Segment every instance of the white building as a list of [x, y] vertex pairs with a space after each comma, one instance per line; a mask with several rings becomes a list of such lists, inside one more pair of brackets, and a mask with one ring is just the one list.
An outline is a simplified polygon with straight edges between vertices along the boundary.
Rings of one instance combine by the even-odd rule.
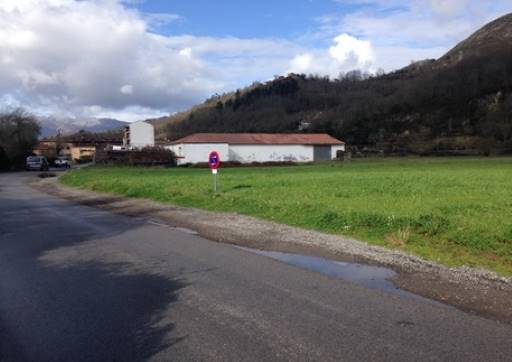
[[340, 150], [345, 151], [345, 143], [326, 134], [274, 134], [232, 133], [200, 133], [188, 136], [173, 142], [169, 147], [178, 157], [179, 164], [208, 162], [208, 153], [214, 150], [220, 153], [221, 162], [232, 161], [238, 161], [243, 163], [258, 162], [274, 162], [281, 161], [304, 162], [323, 161], [336, 159]]
[[142, 148], [147, 147], [152, 147], [155, 145], [154, 134], [154, 129], [153, 125], [143, 121], [137, 121], [130, 124], [124, 128], [123, 147], [126, 149]]

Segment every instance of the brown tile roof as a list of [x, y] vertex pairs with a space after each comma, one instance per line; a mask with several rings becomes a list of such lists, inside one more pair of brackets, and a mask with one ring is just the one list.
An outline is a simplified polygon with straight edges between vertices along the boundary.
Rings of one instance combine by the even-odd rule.
[[265, 144], [274, 145], [278, 144], [287, 145], [293, 144], [308, 145], [340, 145], [345, 143], [327, 134], [281, 134], [259, 133], [197, 133], [174, 141], [173, 144], [190, 143], [216, 143], [239, 144]]

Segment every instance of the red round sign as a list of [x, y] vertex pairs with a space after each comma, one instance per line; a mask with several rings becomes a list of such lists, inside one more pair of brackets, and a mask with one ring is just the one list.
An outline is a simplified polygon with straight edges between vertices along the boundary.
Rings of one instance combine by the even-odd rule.
[[212, 170], [216, 169], [220, 166], [220, 162], [221, 162], [219, 153], [216, 151], [211, 151], [209, 154], [208, 158], [208, 162], [210, 167]]

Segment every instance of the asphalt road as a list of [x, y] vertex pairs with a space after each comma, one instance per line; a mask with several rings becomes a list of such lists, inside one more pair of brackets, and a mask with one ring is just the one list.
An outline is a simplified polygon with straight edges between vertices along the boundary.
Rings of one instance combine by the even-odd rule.
[[96, 361], [183, 360], [463, 360], [487, 361], [510, 360], [512, 355], [512, 326], [470, 315], [454, 309], [373, 289], [299, 268], [227, 245], [220, 244], [168, 227], [153, 224], [143, 219], [126, 217], [60, 200], [31, 189], [24, 183], [30, 176], [26, 174], [0, 174], [0, 361]]

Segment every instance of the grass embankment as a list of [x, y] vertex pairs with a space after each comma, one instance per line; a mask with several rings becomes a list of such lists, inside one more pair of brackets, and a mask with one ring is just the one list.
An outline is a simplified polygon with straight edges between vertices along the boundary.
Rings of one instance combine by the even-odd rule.
[[212, 195], [212, 175], [208, 169], [150, 169], [94, 167], [68, 173], [61, 180], [63, 184], [134, 197], [140, 197], [168, 203], [217, 211], [231, 211], [301, 227], [360, 238], [375, 244], [403, 249], [452, 266], [464, 264], [486, 267], [506, 275], [512, 275], [512, 158], [488, 159], [451, 159], [391, 159], [354, 161], [350, 163], [292, 167], [223, 169], [219, 175], [220, 193]]

